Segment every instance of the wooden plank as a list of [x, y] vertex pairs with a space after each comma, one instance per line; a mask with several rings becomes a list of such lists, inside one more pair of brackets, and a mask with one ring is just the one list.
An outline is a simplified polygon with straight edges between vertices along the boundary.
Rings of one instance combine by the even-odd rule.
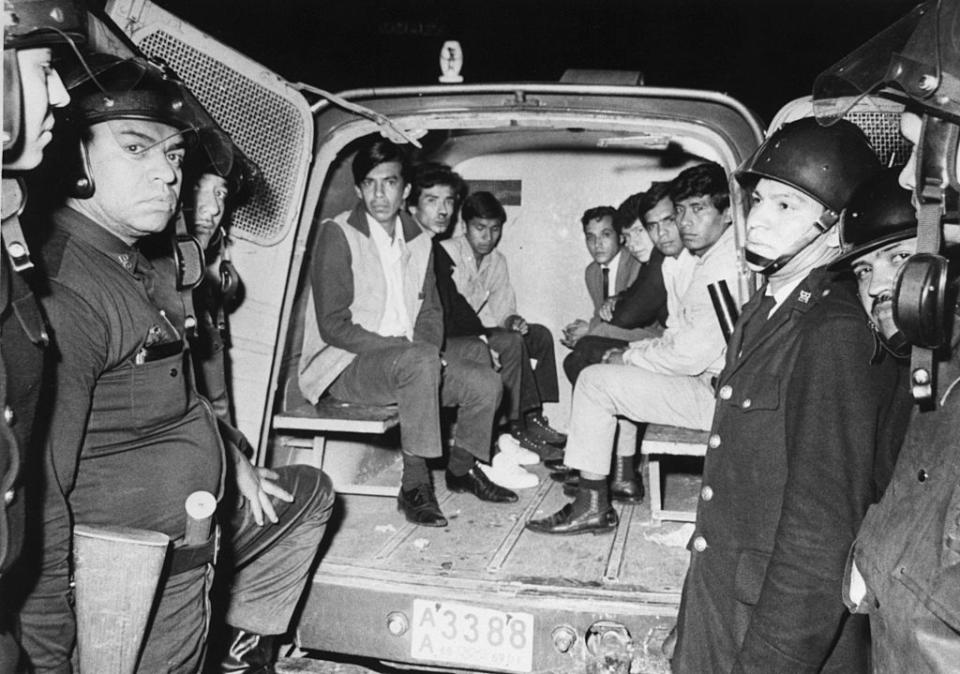
[[705, 445], [709, 437], [709, 432], [701, 430], [678, 427], [653, 424], [649, 424], [647, 427], [643, 437], [644, 444], [651, 441], [656, 442], [695, 444], [701, 444]]
[[273, 416], [273, 427], [279, 430], [324, 431], [381, 434], [400, 422], [396, 406], [378, 406], [358, 405], [336, 402], [325, 402], [316, 406], [304, 405]]

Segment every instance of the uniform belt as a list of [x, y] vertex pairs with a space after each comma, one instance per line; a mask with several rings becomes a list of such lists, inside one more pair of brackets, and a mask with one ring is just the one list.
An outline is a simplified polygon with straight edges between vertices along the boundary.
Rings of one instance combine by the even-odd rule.
[[175, 575], [189, 571], [209, 563], [213, 564], [216, 560], [219, 546], [220, 530], [219, 526], [214, 526], [211, 534], [205, 542], [199, 544], [187, 546], [182, 544], [182, 541], [175, 543], [171, 556], [169, 571], [170, 575]]

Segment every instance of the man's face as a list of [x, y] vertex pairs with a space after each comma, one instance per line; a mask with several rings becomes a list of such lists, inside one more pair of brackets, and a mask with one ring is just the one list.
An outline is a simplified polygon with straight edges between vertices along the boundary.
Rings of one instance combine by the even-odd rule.
[[677, 223], [676, 210], [672, 201], [668, 196], [658, 202], [655, 207], [642, 214], [642, 220], [645, 228], [654, 244], [665, 257], [676, 257], [683, 249], [683, 243]]
[[751, 194], [752, 206], [746, 223], [747, 231], [746, 249], [758, 256], [771, 260], [776, 260], [784, 256], [791, 257], [807, 246], [818, 233], [815, 225], [825, 208], [811, 197], [793, 187], [781, 182], [761, 177]]
[[[913, 113], [906, 112], [901, 115], [900, 127], [901, 133], [913, 146], [907, 163], [901, 171], [899, 181], [901, 186], [913, 193], [916, 181], [916, 169], [917, 147], [920, 140], [922, 125], [922, 118]], [[946, 243], [953, 245], [960, 244], [960, 225], [947, 224], [943, 226], [943, 236]], [[960, 176], [960, 153], [958, 153], [956, 175]], [[914, 194], [913, 200], [916, 207], [916, 198]]]
[[182, 165], [185, 153], [183, 136], [173, 127], [159, 122], [138, 120], [112, 120], [94, 125], [90, 130], [92, 137], [87, 143], [91, 172], [95, 187], [94, 195], [89, 199], [74, 202], [95, 221], [129, 244], [149, 234], [162, 231], [175, 212], [182, 183]]
[[466, 224], [466, 239], [476, 257], [481, 258], [489, 254], [499, 243], [502, 233], [502, 222], [495, 218], [472, 218]]
[[439, 184], [426, 188], [421, 191], [416, 204], [410, 207], [410, 211], [413, 216], [422, 227], [435, 235], [440, 235], [446, 232], [452, 220], [456, 202], [453, 186]]
[[227, 180], [217, 174], [203, 173], [197, 181], [193, 190], [193, 201], [194, 211], [192, 227], [193, 234], [200, 243], [202, 248], [206, 249], [221, 223], [225, 210], [225, 203], [228, 196]]
[[638, 261], [642, 263], [648, 262], [654, 247], [653, 242], [644, 226], [640, 220], [635, 220], [631, 226], [622, 230], [622, 236], [624, 240], [624, 244], [632, 256]]
[[721, 212], [714, 205], [709, 195], [700, 195], [681, 200], [675, 204], [679, 229], [683, 244], [690, 252], [696, 255], [702, 255], [719, 239], [731, 221], [728, 208]]
[[893, 243], [854, 259], [851, 266], [857, 280], [859, 298], [865, 310], [884, 337], [890, 338], [897, 330], [893, 320], [893, 298], [898, 273], [907, 258], [916, 252], [916, 237]]
[[29, 170], [38, 166], [42, 160], [44, 147], [52, 140], [52, 131], [54, 124], [52, 107], [62, 107], [69, 103], [70, 98], [57, 72], [52, 66], [51, 49], [44, 47], [17, 50], [16, 54], [20, 75], [22, 93], [23, 116], [21, 122], [22, 150], [17, 158], [9, 162], [4, 161], [3, 168], [9, 170]]
[[597, 219], [590, 220], [584, 228], [584, 235], [587, 248], [596, 263], [603, 265], [608, 264], [619, 252], [621, 240], [613, 225], [613, 220], [611, 216], [605, 216]]
[[404, 180], [402, 176], [402, 167], [400, 162], [384, 162], [371, 169], [366, 176], [356, 188], [357, 195], [363, 201], [366, 211], [379, 223], [384, 226], [391, 224], [409, 193], [410, 187]]

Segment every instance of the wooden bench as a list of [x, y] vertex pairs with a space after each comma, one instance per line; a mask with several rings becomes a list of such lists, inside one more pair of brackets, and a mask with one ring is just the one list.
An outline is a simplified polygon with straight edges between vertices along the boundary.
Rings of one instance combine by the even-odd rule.
[[651, 513], [652, 518], [657, 521], [668, 520], [672, 521], [693, 522], [696, 516], [695, 511], [664, 510], [663, 505], [663, 496], [661, 491], [660, 461], [654, 457], [661, 454], [705, 457], [709, 433], [705, 431], [668, 426], [648, 424], [640, 448], [641, 454], [648, 458]]
[[[272, 428], [277, 431], [296, 432], [312, 435], [309, 446], [311, 450], [310, 464], [323, 470], [327, 452], [326, 442], [328, 433], [369, 434], [376, 435], [383, 434], [400, 422], [396, 406], [375, 406], [346, 403], [333, 399], [323, 399], [315, 406], [306, 403], [274, 415]], [[396, 497], [398, 487], [360, 484], [353, 482], [335, 483], [336, 491], [342, 493]]]

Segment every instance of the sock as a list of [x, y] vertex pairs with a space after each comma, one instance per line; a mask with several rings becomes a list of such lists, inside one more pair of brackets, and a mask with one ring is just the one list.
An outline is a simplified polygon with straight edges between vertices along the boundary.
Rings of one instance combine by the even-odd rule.
[[404, 491], [408, 491], [423, 484], [429, 484], [430, 476], [428, 466], [425, 458], [402, 452], [403, 467], [401, 481], [401, 486]]
[[590, 490], [597, 492], [599, 496], [601, 505], [609, 503], [608, 483], [606, 478], [596, 479], [585, 479], [581, 473], [579, 483], [579, 492], [581, 493]]
[[635, 478], [635, 474], [634, 463], [635, 455], [625, 456], [616, 455], [614, 459], [615, 462], [613, 475], [615, 480], [629, 480]]
[[476, 462], [476, 458], [464, 449], [458, 446], [454, 446], [450, 449], [447, 469], [454, 477], [461, 477], [469, 472]]

